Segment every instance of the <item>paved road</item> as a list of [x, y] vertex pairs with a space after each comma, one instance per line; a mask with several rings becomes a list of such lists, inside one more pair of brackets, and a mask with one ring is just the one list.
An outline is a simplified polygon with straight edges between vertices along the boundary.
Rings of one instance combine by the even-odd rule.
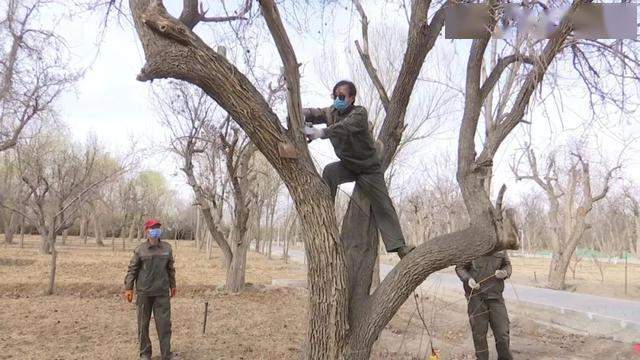
[[[508, 282], [504, 292], [504, 297], [509, 300], [530, 304], [545, 308], [552, 308], [561, 312], [570, 311], [583, 314], [589, 319], [596, 318], [619, 322], [621, 326], [632, 325], [636, 329], [640, 329], [640, 302], [585, 294], [567, 292], [516, 284]], [[463, 293], [461, 284], [456, 275], [444, 273], [436, 273], [429, 276], [421, 286], [422, 290], [438, 288], [450, 290]], [[304, 263], [304, 252], [299, 250], [289, 250], [289, 256], [293, 261]], [[392, 266], [385, 264], [381, 264], [381, 277], [385, 276], [391, 271]], [[274, 247], [274, 252], [282, 254], [282, 248]]]

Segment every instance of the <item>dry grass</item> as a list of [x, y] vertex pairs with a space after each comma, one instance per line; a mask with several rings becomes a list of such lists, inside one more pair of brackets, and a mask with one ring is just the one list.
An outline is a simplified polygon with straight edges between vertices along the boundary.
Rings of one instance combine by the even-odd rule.
[[[128, 244], [128, 250], [112, 252], [109, 241], [104, 249], [93, 246], [84, 247], [75, 240], [59, 248], [56, 289], [54, 296], [44, 296], [51, 257], [38, 254], [35, 249], [37, 238], [27, 240], [27, 248], [0, 248], [0, 305], [0, 352], [3, 358], [18, 359], [132, 359], [137, 352], [135, 313], [135, 305], [124, 302], [120, 296], [124, 274], [134, 244]], [[218, 287], [224, 283], [224, 273], [220, 268], [221, 261], [220, 254], [215, 252], [212, 260], [207, 260], [205, 255], [196, 251], [191, 243], [178, 243], [177, 249], [172, 241], [176, 257], [178, 296], [172, 300], [173, 347], [184, 359], [296, 359], [305, 331], [304, 315], [306, 307], [305, 291], [300, 289], [279, 289], [268, 286], [273, 278], [305, 279], [305, 269], [295, 264], [286, 265], [278, 260], [269, 260], [257, 253], [249, 253], [247, 264], [247, 281], [255, 285], [239, 295], [228, 294]], [[202, 321], [205, 301], [209, 302], [210, 310], [206, 335], [202, 335]], [[154, 348], [158, 349], [155, 331], [151, 331]]]
[[[126, 251], [113, 251], [108, 240], [105, 247], [84, 246], [75, 239], [59, 249], [58, 277], [55, 296], [44, 296], [50, 257], [38, 254], [35, 249], [37, 238], [27, 240], [25, 250], [12, 246], [0, 249], [0, 344], [1, 358], [14, 359], [132, 359], [137, 353], [135, 314], [134, 305], [125, 303], [120, 296], [124, 274], [134, 244], [129, 244]], [[192, 243], [179, 242], [177, 247], [171, 242], [175, 250], [179, 296], [172, 300], [173, 347], [182, 359], [298, 359], [306, 328], [307, 291], [300, 289], [276, 288], [268, 285], [273, 278], [305, 279], [304, 266], [292, 263], [286, 264], [277, 259], [270, 260], [260, 254], [250, 253], [247, 263], [247, 281], [254, 284], [239, 295], [228, 294], [219, 287], [225, 282], [219, 253], [215, 252], [212, 261], [194, 249]], [[513, 315], [512, 320], [512, 345], [516, 359], [624, 359], [632, 356], [628, 345], [607, 340], [571, 335], [539, 326], [527, 319]], [[442, 359], [470, 359], [473, 349], [463, 299], [447, 304], [435, 289], [429, 299], [423, 299], [424, 310], [436, 347], [442, 350]], [[409, 299], [383, 332], [374, 350], [373, 359], [423, 359], [429, 338], [416, 314], [413, 299]], [[209, 302], [210, 310], [206, 335], [202, 335], [202, 320], [205, 301]], [[151, 331], [154, 349], [158, 349], [155, 331]]]

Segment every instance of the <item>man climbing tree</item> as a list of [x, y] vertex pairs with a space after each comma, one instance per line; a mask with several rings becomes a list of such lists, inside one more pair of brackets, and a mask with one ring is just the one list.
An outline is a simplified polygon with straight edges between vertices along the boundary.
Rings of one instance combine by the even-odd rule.
[[[306, 136], [312, 141], [318, 138], [329, 138], [340, 161], [329, 164], [325, 167], [322, 177], [324, 181], [329, 187], [332, 199], [335, 199], [338, 185], [348, 182], [355, 181], [371, 202], [374, 218], [388, 252], [397, 252], [401, 259], [415, 247], [406, 244], [396, 211], [389, 196], [380, 162], [379, 149], [373, 139], [367, 117], [367, 112], [365, 108], [354, 104], [357, 91], [356, 87], [352, 82], [344, 80], [337, 83], [333, 88], [332, 95], [334, 102], [332, 106], [322, 109], [304, 108], [303, 113], [307, 122], [304, 131]], [[328, 124], [326, 129], [315, 128], [311, 125], [322, 123]], [[368, 209], [360, 209], [368, 214]]]
[[462, 282], [468, 302], [468, 312], [477, 360], [489, 360], [489, 352], [486, 338], [489, 324], [493, 332], [499, 360], [511, 360], [512, 356], [509, 347], [509, 318], [502, 293], [504, 289], [504, 279], [510, 277], [512, 269], [510, 261], [505, 250], [489, 255], [480, 257], [470, 262], [455, 267], [455, 271]]

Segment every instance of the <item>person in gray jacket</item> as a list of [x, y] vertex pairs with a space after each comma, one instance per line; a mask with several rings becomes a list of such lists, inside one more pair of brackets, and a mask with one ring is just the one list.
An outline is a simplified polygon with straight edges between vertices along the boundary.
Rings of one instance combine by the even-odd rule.
[[468, 313], [477, 360], [489, 360], [489, 353], [487, 339], [487, 332], [490, 324], [495, 340], [496, 348], [498, 355], [498, 360], [512, 360], [512, 355], [510, 351], [509, 322], [508, 314], [502, 294], [504, 289], [504, 279], [511, 276], [512, 269], [510, 261], [506, 251], [501, 251], [490, 255], [482, 256], [468, 263], [455, 266], [456, 273], [463, 283], [466, 297], [468, 301]]
[[160, 240], [161, 234], [161, 224], [155, 220], [148, 220], [144, 225], [147, 240], [135, 249], [124, 280], [125, 290], [125, 298], [128, 302], [132, 302], [135, 287], [137, 295], [136, 301], [137, 311], [138, 334], [140, 349], [139, 354], [141, 359], [151, 359], [152, 350], [149, 335], [150, 318], [153, 312], [160, 344], [160, 348], [163, 360], [174, 359], [170, 349], [171, 333], [171, 310], [170, 297], [176, 296], [176, 286], [174, 260], [172, 249], [169, 243]]
[[[367, 111], [364, 107], [354, 104], [357, 91], [353, 82], [342, 80], [335, 85], [332, 92], [334, 104], [327, 108], [303, 108], [303, 114], [307, 123], [304, 130], [307, 137], [310, 141], [320, 138], [330, 140], [337, 156], [341, 161], [328, 164], [324, 169], [322, 177], [329, 188], [333, 200], [335, 198], [338, 186], [343, 183], [354, 181], [368, 198], [372, 206], [375, 222], [381, 234], [387, 252], [396, 252], [401, 259], [415, 248], [410, 245], [406, 245], [396, 210], [393, 205], [385, 182], [379, 155], [380, 147], [374, 140], [367, 116]], [[319, 128], [312, 125], [327, 123], [327, 128]]]

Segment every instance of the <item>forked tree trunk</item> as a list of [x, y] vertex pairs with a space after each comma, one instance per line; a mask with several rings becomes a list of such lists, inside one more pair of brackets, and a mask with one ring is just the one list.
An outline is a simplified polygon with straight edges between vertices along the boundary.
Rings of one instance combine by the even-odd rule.
[[245, 284], [246, 262], [246, 258], [250, 243], [242, 239], [246, 236], [244, 234], [240, 234], [236, 231], [233, 231], [232, 239], [230, 241], [233, 254], [226, 276], [226, 288], [233, 293], [239, 292], [243, 289]]
[[586, 221], [586, 211], [581, 215], [579, 210], [576, 216], [576, 222], [573, 227], [569, 238], [564, 242], [559, 242], [560, 247], [554, 248], [549, 268], [548, 279], [548, 287], [553, 289], [562, 290], [566, 288], [566, 274], [575, 251], [587, 228]]

